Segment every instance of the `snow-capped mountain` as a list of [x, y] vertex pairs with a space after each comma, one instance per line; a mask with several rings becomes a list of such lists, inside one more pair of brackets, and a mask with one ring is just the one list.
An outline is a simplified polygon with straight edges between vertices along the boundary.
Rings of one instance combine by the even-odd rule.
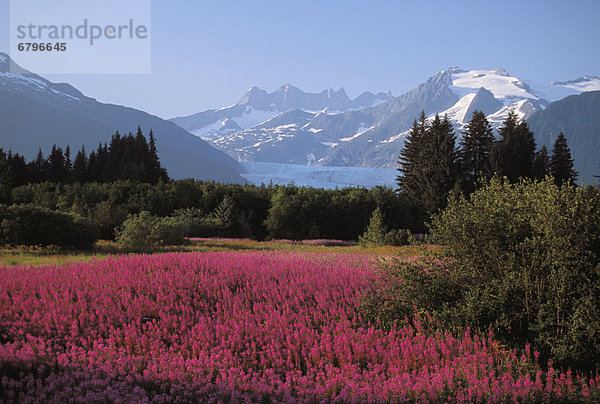
[[235, 105], [219, 110], [212, 110], [186, 117], [172, 119], [175, 123], [202, 137], [240, 161], [254, 161], [329, 166], [379, 167], [394, 168], [405, 137], [413, 121], [423, 109], [429, 116], [447, 114], [453, 122], [458, 135], [476, 109], [485, 113], [493, 126], [499, 127], [510, 111], [515, 111], [523, 120], [542, 110], [551, 102], [573, 94], [600, 88], [600, 78], [589, 76], [570, 81], [543, 84], [522, 80], [502, 69], [478, 70], [464, 70], [456, 67], [441, 71], [414, 89], [399, 97], [393, 97], [388, 93], [373, 94], [366, 93], [350, 101], [343, 91], [326, 90], [318, 94], [308, 94], [287, 84], [272, 94], [254, 87]]
[[16, 66], [7, 54], [0, 53], [0, 148], [24, 155], [28, 160], [34, 157], [40, 147], [45, 154], [49, 152], [53, 144], [63, 147], [70, 144], [71, 150], [78, 150], [83, 145], [90, 151], [96, 149], [99, 143], [108, 142], [117, 129], [122, 133], [133, 132], [140, 126], [146, 135], [151, 128], [155, 133], [158, 152], [161, 162], [173, 178], [194, 178], [227, 182], [245, 183], [239, 173], [244, 170], [234, 159], [171, 122], [135, 109], [117, 105], [103, 104], [85, 95], [67, 83], [53, 83], [36, 74]]
[[337, 91], [330, 88], [319, 93], [306, 93], [287, 82], [274, 92], [270, 93], [257, 87], [250, 88], [236, 104], [216, 110], [209, 110], [188, 116], [173, 118], [172, 121], [197, 136], [208, 139], [216, 139], [229, 134], [254, 127], [283, 112], [293, 109], [299, 109], [305, 111], [321, 111], [326, 110], [330, 113], [337, 113], [364, 108], [391, 100], [393, 97], [389, 92], [376, 94], [365, 92], [354, 99], [350, 99], [342, 87]]

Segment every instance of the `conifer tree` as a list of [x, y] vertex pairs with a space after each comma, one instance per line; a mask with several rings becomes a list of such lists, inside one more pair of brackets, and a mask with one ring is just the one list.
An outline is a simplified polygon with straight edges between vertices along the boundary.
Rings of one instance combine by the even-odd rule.
[[424, 111], [420, 113], [419, 121], [415, 120], [405, 140], [403, 149], [401, 150], [398, 162], [400, 167], [398, 168], [399, 174], [396, 178], [397, 183], [400, 191], [413, 206], [421, 206], [421, 190], [420, 186], [423, 175], [423, 164], [422, 160], [423, 150], [423, 140], [428, 130], [428, 123], [426, 119]]
[[428, 123], [422, 111], [419, 122], [415, 121], [409, 133], [399, 159], [401, 175], [397, 177], [399, 189], [412, 205], [429, 213], [433, 213], [444, 207], [448, 196], [455, 187], [458, 179], [458, 154], [455, 143], [456, 139], [451, 122], [446, 115], [442, 120], [437, 114], [432, 122]]
[[1, 147], [0, 150], [0, 203], [7, 202], [10, 194], [10, 190], [13, 186], [12, 175], [9, 163], [8, 162], [6, 154]]
[[53, 144], [51, 152], [48, 158], [49, 170], [49, 180], [52, 182], [64, 182], [66, 178], [65, 165], [65, 161], [62, 149]]
[[566, 138], [561, 131], [553, 147], [550, 165], [550, 172], [553, 177], [556, 184], [558, 185], [566, 183], [571, 185], [575, 185], [578, 174], [574, 169], [574, 164], [569, 147], [568, 147]]
[[383, 219], [380, 208], [376, 208], [373, 212], [371, 216], [369, 224], [365, 231], [359, 238], [359, 245], [366, 247], [382, 246], [386, 244], [387, 229], [383, 222]]
[[421, 205], [428, 213], [433, 213], [444, 207], [448, 197], [455, 187], [458, 179], [458, 152], [455, 145], [456, 139], [453, 129], [452, 124], [447, 115], [442, 119], [436, 114], [423, 140], [423, 150], [421, 186]]
[[15, 186], [23, 185], [30, 181], [28, 172], [27, 168], [27, 164], [23, 156], [22, 156], [17, 153], [13, 155], [10, 151], [8, 155], [7, 160], [10, 166], [12, 177], [14, 187]]
[[492, 150], [490, 158], [494, 171], [501, 176], [506, 176], [511, 183], [517, 182], [521, 178], [534, 179], [534, 171], [533, 167], [535, 155], [536, 145], [534, 135], [530, 130], [526, 122], [520, 121], [516, 113], [511, 111], [503, 123], [503, 127], [499, 131], [501, 140], [495, 144]]
[[550, 157], [549, 157], [547, 148], [544, 144], [540, 149], [540, 150], [536, 152], [534, 163], [534, 173], [535, 179], [539, 180], [543, 180], [546, 176], [550, 174]]
[[49, 176], [49, 171], [48, 162], [44, 158], [41, 148], [40, 148], [36, 156], [35, 160], [28, 164], [30, 175], [32, 182], [43, 182], [48, 180]]
[[460, 166], [464, 176], [464, 184], [466, 193], [470, 193], [477, 189], [481, 183], [480, 181], [489, 178], [492, 173], [492, 169], [490, 161], [490, 153], [494, 143], [494, 137], [492, 128], [482, 111], [475, 110], [463, 133], [463, 137], [460, 142], [461, 146], [459, 154]]
[[65, 180], [66, 182], [70, 182], [71, 173], [72, 167], [71, 155], [70, 151], [70, 147], [71, 146], [67, 145], [65, 151], [64, 157], [65, 161], [65, 172], [66, 170]]
[[218, 224], [225, 227], [229, 226], [235, 222], [236, 218], [235, 203], [233, 199], [229, 195], [225, 195], [223, 199], [215, 209], [212, 214], [213, 218], [217, 221]]
[[88, 161], [84, 145], [82, 148], [76, 155], [73, 165], [71, 173], [71, 181], [82, 183], [87, 181], [87, 171]]

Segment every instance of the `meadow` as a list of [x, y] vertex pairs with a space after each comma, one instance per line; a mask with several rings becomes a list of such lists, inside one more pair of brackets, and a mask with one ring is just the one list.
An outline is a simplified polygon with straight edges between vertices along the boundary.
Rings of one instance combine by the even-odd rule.
[[481, 335], [469, 330], [457, 335], [431, 328], [427, 315], [401, 320], [387, 332], [365, 321], [361, 313], [361, 299], [374, 288], [378, 280], [378, 258], [394, 255], [410, 259], [433, 247], [362, 249], [355, 246], [327, 246], [277, 241], [270, 244], [245, 240], [201, 239], [186, 247], [197, 251], [115, 256], [106, 245], [102, 256], [70, 254], [31, 254], [30, 264], [0, 266], [0, 400], [4, 402], [298, 402], [417, 402], [594, 401], [600, 399], [600, 377], [587, 377], [537, 362], [537, 354], [526, 345], [520, 350], [508, 350], [490, 334]]

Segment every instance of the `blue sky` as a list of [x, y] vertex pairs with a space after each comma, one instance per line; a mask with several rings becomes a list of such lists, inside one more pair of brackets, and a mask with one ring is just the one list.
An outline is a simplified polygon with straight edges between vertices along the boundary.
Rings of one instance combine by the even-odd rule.
[[[70, 82], [86, 94], [100, 100], [135, 107], [166, 118], [234, 104], [248, 88], [256, 85], [271, 92], [287, 81], [307, 91], [316, 92], [326, 88], [343, 88], [353, 98], [367, 89], [374, 92], [390, 90], [397, 96], [421, 83], [434, 73], [450, 66], [469, 68], [485, 68], [502, 67], [518, 77], [542, 82], [573, 79], [585, 74], [600, 75], [600, 0], [532, 1], [376, 1], [311, 1], [229, 1], [153, 0], [152, 5], [152, 75], [96, 75], [48, 76], [49, 80]], [[0, 52], [9, 49], [9, 0], [0, 0]]]

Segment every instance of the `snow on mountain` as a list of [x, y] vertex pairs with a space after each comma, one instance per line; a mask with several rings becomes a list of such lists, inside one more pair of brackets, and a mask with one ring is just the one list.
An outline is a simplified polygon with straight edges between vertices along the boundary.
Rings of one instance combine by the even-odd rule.
[[[391, 92], [374, 94], [369, 92], [363, 93], [353, 100], [348, 97], [343, 87], [336, 91], [330, 88], [319, 93], [306, 93], [287, 82], [274, 92], [270, 93], [257, 87], [250, 88], [240, 99], [236, 104], [227, 107], [202, 112], [188, 116], [173, 118], [172, 121], [195, 135], [208, 140], [216, 140], [236, 132], [233, 122], [238, 128], [237, 132], [254, 127], [282, 113], [293, 109], [297, 109], [315, 114], [319, 112], [329, 115], [341, 114], [347, 111], [356, 110], [380, 104], [393, 99]], [[229, 120], [229, 126], [222, 125], [225, 120]]]
[[371, 129], [373, 129], [373, 127], [365, 127], [365, 124], [361, 122], [356, 134], [352, 136], [344, 138], [339, 139], [340, 142], [346, 142], [351, 141], [357, 138], [365, 133]]
[[541, 83], [527, 80], [526, 82], [532, 91], [548, 102], [553, 102], [564, 98], [571, 95], [579, 94], [581, 91], [575, 89], [549, 83]]
[[576, 79], [563, 82], [554, 81], [549, 84], [562, 87], [573, 89], [579, 92], [596, 91], [600, 90], [600, 77], [596, 76], [587, 76], [588, 75]]
[[118, 105], [105, 104], [86, 96], [69, 84], [52, 82], [15, 64], [8, 55], [0, 53], [0, 121], [2, 125], [0, 132], [0, 148], [21, 154], [27, 159], [33, 158], [40, 148], [44, 153], [48, 153], [53, 144], [63, 147], [70, 146], [73, 151], [83, 146], [92, 151], [101, 143], [107, 142], [117, 130], [121, 133], [135, 132], [138, 126], [146, 133], [153, 128], [161, 163], [173, 178], [194, 178], [226, 182], [243, 183], [238, 162], [222, 151], [217, 150], [206, 142], [189, 133], [173, 123], [139, 110]]
[[501, 99], [510, 98], [529, 98], [538, 100], [541, 98], [531, 93], [529, 85], [515, 77], [510, 76], [505, 70], [497, 68], [490, 70], [474, 70], [466, 71], [456, 68], [452, 69], [452, 83], [450, 87], [457, 95], [462, 96], [477, 90], [480, 88], [484, 88], [491, 92], [495, 98]]
[[543, 109], [548, 103], [543, 97], [536, 93], [529, 84], [511, 75], [503, 69], [496, 68], [489, 70], [471, 70], [467, 71], [452, 67], [449, 87], [457, 96], [461, 97], [457, 103], [447, 110], [434, 112], [442, 115], [447, 114], [457, 130], [461, 131], [471, 118], [473, 110], [480, 110], [485, 113], [493, 127], [499, 127], [510, 111], [515, 111], [520, 119], [525, 119], [538, 110]]
[[398, 154], [414, 120], [423, 109], [431, 119], [436, 114], [449, 116], [459, 136], [475, 110], [483, 111], [494, 128], [500, 127], [510, 111], [515, 111], [521, 119], [526, 119], [547, 106], [551, 102], [585, 90], [600, 88], [600, 77], [588, 76], [573, 81], [544, 84], [523, 80], [500, 68], [467, 70], [454, 67], [441, 71], [400, 97], [393, 97], [388, 93], [373, 94], [366, 92], [353, 100], [349, 99], [343, 88], [337, 91], [330, 89], [317, 93], [306, 93], [288, 83], [271, 93], [253, 86], [235, 105], [218, 110], [210, 110], [187, 117], [172, 119], [175, 123], [210, 141], [214, 145], [240, 161], [282, 163], [319, 166], [376, 167], [396, 168]]

